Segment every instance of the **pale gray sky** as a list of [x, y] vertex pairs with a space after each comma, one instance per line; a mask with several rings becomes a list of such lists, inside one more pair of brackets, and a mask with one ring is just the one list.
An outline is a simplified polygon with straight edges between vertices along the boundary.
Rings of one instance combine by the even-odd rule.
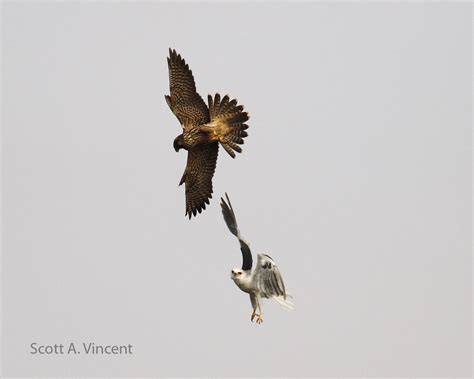
[[[3, 376], [193, 376], [471, 376], [471, 4], [444, 3], [278, 3], [181, 4], [161, 3], [32, 3], [8, 2], [3, 4], [3, 121]], [[184, 187], [177, 188], [187, 158], [183, 151], [176, 155], [171, 143], [181, 128], [162, 97], [168, 92], [167, 47], [176, 48], [191, 65], [201, 95], [218, 92], [236, 97], [251, 115], [244, 152], [234, 160], [221, 150], [214, 181], [215, 197], [205, 213], [189, 222], [184, 216]], [[265, 323], [259, 326], [250, 323], [250, 301], [229, 279], [229, 270], [242, 262], [238, 245], [222, 220], [218, 199], [226, 191], [230, 194], [243, 235], [254, 251], [268, 253], [278, 262], [297, 308], [292, 314], [267, 301]], [[31, 356], [29, 344], [89, 343], [134, 345], [133, 356]]]

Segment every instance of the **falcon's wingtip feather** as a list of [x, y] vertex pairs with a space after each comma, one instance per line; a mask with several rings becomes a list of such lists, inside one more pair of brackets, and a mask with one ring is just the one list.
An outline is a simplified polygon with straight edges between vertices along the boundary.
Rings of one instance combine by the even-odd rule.
[[170, 47], [169, 48], [169, 53], [170, 57], [177, 55], [178, 55], [176, 51], [177, 50]]

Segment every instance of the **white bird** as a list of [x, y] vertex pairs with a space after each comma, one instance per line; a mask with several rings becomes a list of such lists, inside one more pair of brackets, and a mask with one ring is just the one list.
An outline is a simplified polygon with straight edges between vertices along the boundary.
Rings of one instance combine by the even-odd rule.
[[259, 324], [263, 322], [263, 309], [261, 303], [261, 298], [269, 298], [273, 299], [289, 310], [293, 310], [293, 304], [287, 299], [292, 296], [286, 291], [282, 276], [275, 262], [269, 255], [263, 254], [257, 254], [257, 265], [254, 271], [252, 271], [252, 254], [248, 244], [241, 238], [236, 219], [230, 200], [226, 193], [227, 202], [221, 197], [221, 206], [224, 219], [231, 233], [237, 237], [240, 244], [243, 260], [242, 269], [234, 268], [231, 272], [231, 278], [242, 291], [249, 294], [253, 310], [251, 317], [251, 321], [255, 321]]

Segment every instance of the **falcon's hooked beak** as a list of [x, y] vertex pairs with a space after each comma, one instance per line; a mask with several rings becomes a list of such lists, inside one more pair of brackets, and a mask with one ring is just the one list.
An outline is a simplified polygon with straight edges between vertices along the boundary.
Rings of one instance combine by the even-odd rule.
[[184, 139], [182, 134], [178, 136], [174, 139], [173, 146], [176, 152], [177, 152], [182, 148], [184, 148]]

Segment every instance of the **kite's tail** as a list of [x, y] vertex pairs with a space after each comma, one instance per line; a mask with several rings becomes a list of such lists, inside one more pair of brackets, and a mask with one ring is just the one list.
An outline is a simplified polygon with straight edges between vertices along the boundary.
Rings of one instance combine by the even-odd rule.
[[247, 137], [247, 131], [248, 125], [244, 123], [249, 119], [248, 113], [243, 111], [243, 105], [237, 105], [237, 99], [229, 100], [229, 96], [224, 96], [221, 101], [220, 94], [215, 94], [214, 100], [210, 94], [208, 98], [210, 117], [211, 121], [209, 125], [216, 135], [216, 139], [220, 142], [224, 149], [235, 159], [235, 152], [241, 153], [243, 151], [239, 145], [244, 143], [243, 138]]
[[288, 299], [292, 297], [292, 296], [287, 293], [286, 299], [283, 298], [283, 296], [273, 297], [273, 299], [281, 305], [287, 310], [290, 311], [294, 310], [294, 304]]

